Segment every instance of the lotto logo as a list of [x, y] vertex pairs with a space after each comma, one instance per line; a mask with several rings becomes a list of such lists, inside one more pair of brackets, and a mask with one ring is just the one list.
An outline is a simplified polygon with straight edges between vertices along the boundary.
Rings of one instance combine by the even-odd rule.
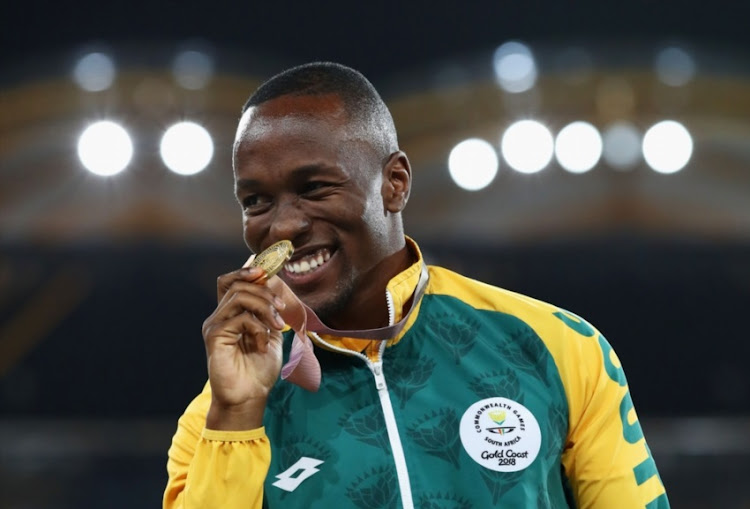
[[298, 488], [301, 483], [319, 471], [318, 466], [324, 463], [324, 461], [307, 457], [301, 457], [298, 461], [285, 471], [275, 476], [278, 480], [271, 485], [291, 493]]

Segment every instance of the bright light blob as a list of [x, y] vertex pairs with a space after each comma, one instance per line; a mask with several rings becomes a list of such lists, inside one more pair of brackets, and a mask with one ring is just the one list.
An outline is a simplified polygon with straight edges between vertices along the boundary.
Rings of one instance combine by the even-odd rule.
[[497, 153], [491, 144], [481, 139], [473, 138], [461, 142], [454, 147], [449, 156], [448, 165], [450, 174], [454, 182], [463, 189], [471, 191], [481, 190], [489, 185], [494, 179], [497, 173], [499, 165]]
[[603, 133], [603, 157], [609, 165], [618, 170], [627, 170], [631, 168], [639, 161], [641, 154], [641, 137], [639, 131], [631, 124], [627, 122], [617, 122], [610, 125]]
[[691, 135], [683, 125], [675, 121], [665, 120], [654, 125], [648, 129], [644, 136], [642, 146], [643, 154], [647, 163], [654, 171], [665, 174], [675, 173], [683, 168], [689, 162], [693, 149], [693, 143]]
[[555, 144], [555, 153], [558, 163], [566, 170], [572, 173], [584, 173], [592, 169], [597, 163], [601, 157], [603, 144], [602, 139], [597, 129], [589, 123], [581, 121], [577, 121], [567, 125], [558, 133]]
[[508, 165], [518, 172], [529, 174], [538, 172], [545, 168], [551, 160], [554, 152], [554, 139], [549, 129], [539, 122], [532, 120], [521, 120], [508, 127], [501, 139], [501, 151]]
[[114, 81], [116, 72], [114, 63], [111, 57], [105, 54], [98, 52], [94, 52], [86, 55], [79, 60], [76, 64], [73, 71], [73, 77], [76, 83], [83, 89], [90, 92], [97, 92], [109, 89]]
[[86, 128], [79, 138], [77, 149], [79, 158], [86, 169], [95, 174], [102, 176], [109, 176], [117, 174], [126, 168], [133, 156], [133, 145], [130, 137], [125, 129], [117, 123], [110, 121], [99, 121]]
[[510, 41], [498, 47], [493, 56], [493, 66], [498, 84], [506, 91], [512, 93], [517, 93], [524, 92], [532, 88], [535, 84], [537, 77], [537, 67], [532, 53], [529, 47], [522, 43], [514, 41]]
[[180, 53], [175, 57], [172, 67], [173, 73], [178, 84], [184, 88], [191, 90], [197, 90], [206, 87], [214, 72], [214, 63], [210, 56], [205, 53], [198, 51], [188, 50]]
[[165, 165], [173, 172], [182, 175], [192, 175], [204, 170], [212, 159], [214, 148], [212, 138], [206, 129], [196, 123], [186, 121], [172, 125], [163, 135], [160, 146], [160, 154]]
[[659, 52], [655, 60], [655, 69], [659, 80], [668, 85], [674, 87], [684, 86], [692, 80], [696, 73], [696, 65], [695, 61], [691, 55], [682, 49], [677, 47], [668, 47]]

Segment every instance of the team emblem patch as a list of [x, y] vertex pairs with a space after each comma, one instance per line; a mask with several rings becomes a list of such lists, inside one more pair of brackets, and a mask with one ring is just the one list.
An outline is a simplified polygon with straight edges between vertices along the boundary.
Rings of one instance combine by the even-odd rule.
[[541, 434], [539, 425], [533, 414], [522, 404], [506, 398], [494, 397], [481, 400], [470, 406], [463, 415], [460, 424], [460, 439], [465, 450], [474, 461], [491, 470], [502, 472], [513, 472], [525, 469], [536, 459], [541, 445]]

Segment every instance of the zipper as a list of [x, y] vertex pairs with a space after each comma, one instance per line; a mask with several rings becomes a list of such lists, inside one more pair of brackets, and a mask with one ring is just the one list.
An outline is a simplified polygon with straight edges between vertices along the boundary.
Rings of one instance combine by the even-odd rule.
[[395, 312], [393, 299], [391, 294], [387, 289], [385, 293], [389, 320], [389, 326], [392, 326], [395, 322]]
[[[349, 355], [353, 355], [363, 360], [373, 374], [386, 426], [388, 436], [394, 459], [401, 496], [401, 500], [403, 509], [414, 509], [413, 500], [409, 476], [402, 443], [400, 438], [393, 408], [383, 371], [383, 354], [388, 340], [381, 340], [378, 356], [380, 360], [373, 363], [367, 356], [360, 353], [334, 346], [325, 341], [316, 333], [310, 332], [316, 341], [337, 352]], [[393, 324], [395, 320], [392, 297], [386, 289], [386, 299], [389, 315], [389, 325]]]
[[409, 476], [403, 448], [397, 426], [396, 420], [387, 386], [383, 372], [382, 356], [386, 343], [385, 339], [381, 343], [381, 347], [379, 355], [380, 360], [375, 363], [370, 362], [369, 366], [374, 376], [382, 409], [396, 468], [403, 509], [414, 509]]

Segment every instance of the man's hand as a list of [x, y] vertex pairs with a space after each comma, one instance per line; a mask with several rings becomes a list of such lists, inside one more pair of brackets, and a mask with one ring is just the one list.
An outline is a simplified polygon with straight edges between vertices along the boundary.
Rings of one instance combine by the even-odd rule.
[[218, 305], [214, 313], [203, 323], [203, 334], [207, 354], [209, 378], [212, 391], [212, 402], [208, 412], [206, 426], [211, 429], [226, 430], [246, 430], [260, 427], [268, 394], [278, 378], [282, 361], [282, 338], [281, 331], [285, 325], [279, 313], [284, 307], [284, 303], [266, 285], [263, 270], [252, 266], [220, 276], [217, 281]]

